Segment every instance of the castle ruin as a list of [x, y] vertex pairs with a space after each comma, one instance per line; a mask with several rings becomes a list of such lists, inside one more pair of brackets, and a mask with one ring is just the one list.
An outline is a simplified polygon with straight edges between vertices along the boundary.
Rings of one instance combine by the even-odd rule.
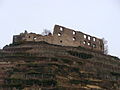
[[103, 40], [83, 33], [81, 32], [70, 29], [57, 25], [55, 25], [53, 34], [49, 33], [43, 35], [32, 33], [28, 33], [26, 30], [25, 32], [20, 34], [21, 35], [15, 35], [13, 38], [13, 43], [5, 46], [0, 51], [0, 90], [120, 90], [120, 59], [117, 57], [109, 55], [103, 54], [104, 48]]
[[79, 46], [89, 49], [92, 49], [94, 51], [104, 52], [104, 45], [103, 40], [93, 36], [87, 35], [89, 34], [81, 33], [83, 32], [73, 30], [62, 26], [56, 25], [55, 24], [53, 34], [50, 33], [50, 34], [44, 36], [44, 35], [32, 33], [28, 33], [26, 30], [25, 32], [20, 34], [21, 35], [14, 35], [13, 38], [13, 43], [27, 42], [31, 41], [36, 42], [44, 41], [48, 43], [57, 45], [66, 46], [80, 47]]

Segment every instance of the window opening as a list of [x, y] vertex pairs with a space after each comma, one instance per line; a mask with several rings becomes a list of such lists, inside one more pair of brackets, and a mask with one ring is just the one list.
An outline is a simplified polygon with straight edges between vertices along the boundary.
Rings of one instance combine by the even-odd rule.
[[60, 43], [62, 43], [62, 40], [60, 40]]
[[92, 43], [88, 42], [88, 46], [92, 45], [90, 44]]
[[75, 39], [77, 38], [73, 37], [73, 41], [77, 40]]
[[58, 36], [61, 36], [61, 33], [58, 33]]
[[83, 41], [83, 44], [86, 44], [86, 41]]
[[93, 41], [96, 41], [96, 38], [93, 38]]
[[77, 34], [75, 33], [77, 32], [73, 31], [73, 35]]
[[93, 48], [96, 48], [96, 44], [93, 44]]
[[88, 38], [86, 37], [88, 36], [84, 35], [84, 39]]
[[92, 39], [90, 38], [92, 37], [88, 36], [88, 40]]
[[36, 40], [38, 38], [34, 37], [33, 39]]
[[63, 27], [60, 27], [60, 31], [63, 31]]

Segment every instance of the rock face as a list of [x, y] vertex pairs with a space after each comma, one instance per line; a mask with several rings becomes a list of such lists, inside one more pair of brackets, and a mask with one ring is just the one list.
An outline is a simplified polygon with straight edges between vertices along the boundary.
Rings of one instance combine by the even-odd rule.
[[120, 90], [120, 60], [116, 57], [106, 55], [96, 52], [80, 47], [70, 47], [54, 45], [43, 42], [25, 42], [27, 43], [16, 44], [12, 44], [8, 46], [5, 46], [0, 52], [0, 90]]

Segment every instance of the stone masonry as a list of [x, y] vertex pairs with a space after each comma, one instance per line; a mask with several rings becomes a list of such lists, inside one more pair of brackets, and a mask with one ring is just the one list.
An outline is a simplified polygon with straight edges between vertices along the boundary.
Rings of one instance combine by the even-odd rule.
[[69, 29], [65, 27], [57, 25], [55, 25], [54, 30], [52, 35], [51, 33], [49, 34], [44, 36], [40, 34], [32, 33], [28, 33], [26, 30], [25, 32], [20, 34], [21, 35], [14, 35], [13, 38], [13, 43], [27, 42], [31, 41], [36, 42], [44, 41], [48, 43], [57, 45], [66, 46], [71, 46], [76, 47], [80, 46], [85, 48], [94, 50], [95, 51], [104, 52], [104, 47], [103, 40], [87, 34], [85, 34], [79, 31], [74, 31], [76, 30]]

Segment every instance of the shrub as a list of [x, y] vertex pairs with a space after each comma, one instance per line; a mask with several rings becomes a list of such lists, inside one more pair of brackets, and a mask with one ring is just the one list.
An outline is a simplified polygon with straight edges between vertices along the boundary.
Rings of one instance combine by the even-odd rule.
[[88, 59], [93, 58], [93, 55], [84, 53], [80, 53], [75, 51], [68, 51], [69, 54], [75, 56], [76, 56], [83, 59]]
[[68, 59], [60, 59], [65, 63], [67, 63], [72, 64], [73, 62]]
[[115, 72], [111, 72], [112, 75], [115, 76], [120, 77], [120, 73]]
[[92, 82], [88, 80], [70, 80], [70, 83], [73, 84], [91, 84]]

